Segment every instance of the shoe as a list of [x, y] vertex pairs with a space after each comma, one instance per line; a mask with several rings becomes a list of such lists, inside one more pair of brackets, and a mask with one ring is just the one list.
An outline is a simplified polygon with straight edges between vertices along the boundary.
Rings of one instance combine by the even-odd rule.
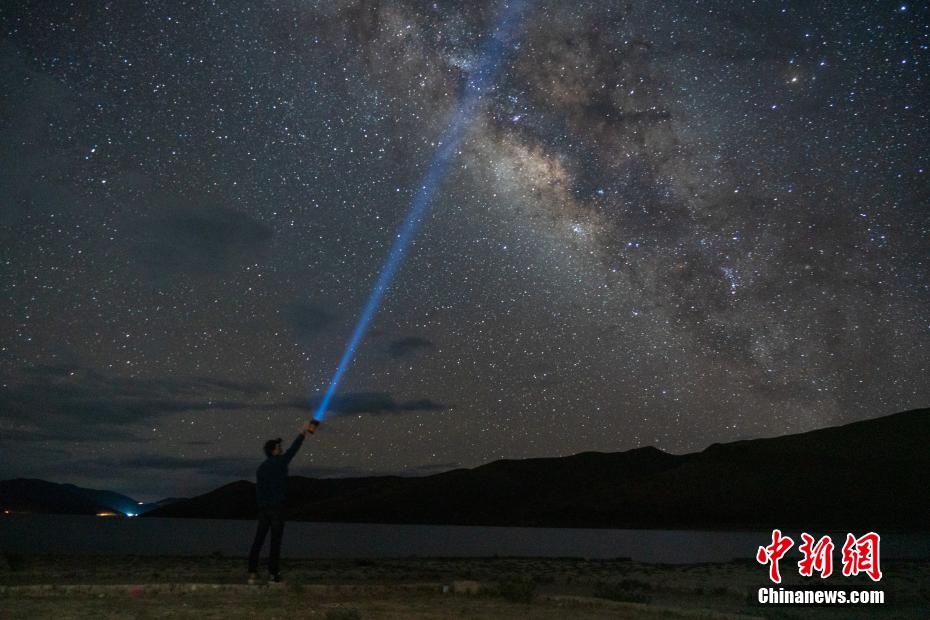
[[255, 573], [249, 573], [248, 580], [247, 584], [252, 585], [258, 585], [259, 581], [258, 579], [258, 575]]

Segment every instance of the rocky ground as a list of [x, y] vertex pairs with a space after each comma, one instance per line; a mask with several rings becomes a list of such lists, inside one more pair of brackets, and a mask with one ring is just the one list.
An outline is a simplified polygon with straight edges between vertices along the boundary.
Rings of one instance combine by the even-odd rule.
[[[479, 559], [285, 560], [285, 585], [247, 586], [243, 559], [219, 557], [147, 557], [7, 556], [6, 566], [0, 566], [0, 617], [207, 618], [245, 618], [260, 615], [272, 618], [316, 617], [331, 620], [362, 618], [555, 618], [746, 617], [769, 618], [930, 618], [930, 562], [884, 562], [881, 583], [835, 575], [821, 585], [885, 590], [885, 605], [817, 607], [761, 607], [753, 602], [759, 586], [767, 586], [766, 569], [752, 562], [687, 565], [654, 565], [625, 561], [495, 558]], [[819, 578], [805, 582], [787, 565], [785, 585], [816, 583]]]

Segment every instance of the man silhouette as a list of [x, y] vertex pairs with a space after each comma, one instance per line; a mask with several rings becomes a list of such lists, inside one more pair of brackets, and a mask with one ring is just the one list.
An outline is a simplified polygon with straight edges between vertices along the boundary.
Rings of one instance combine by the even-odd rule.
[[286, 452], [282, 452], [280, 438], [266, 441], [263, 449], [267, 458], [256, 470], [256, 496], [258, 508], [258, 525], [249, 556], [248, 568], [249, 572], [249, 583], [254, 584], [258, 582], [257, 572], [260, 554], [267, 534], [270, 528], [271, 534], [269, 561], [269, 570], [272, 582], [281, 582], [279, 562], [284, 523], [284, 512], [289, 464], [300, 448], [306, 436], [315, 432], [318, 422], [315, 420], [306, 424]]

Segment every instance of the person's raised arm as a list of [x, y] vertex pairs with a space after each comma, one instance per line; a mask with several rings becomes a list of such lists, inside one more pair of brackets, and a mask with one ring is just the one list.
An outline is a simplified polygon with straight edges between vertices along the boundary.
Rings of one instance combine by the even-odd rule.
[[299, 450], [304, 440], [306, 433], [305, 431], [302, 431], [296, 438], [291, 445], [283, 455], [284, 462], [289, 463], [293, 458]]
[[314, 433], [319, 425], [319, 420], [312, 420], [304, 425], [301, 430], [299, 435], [288, 449], [283, 455], [285, 463], [289, 463], [297, 453], [307, 435]]

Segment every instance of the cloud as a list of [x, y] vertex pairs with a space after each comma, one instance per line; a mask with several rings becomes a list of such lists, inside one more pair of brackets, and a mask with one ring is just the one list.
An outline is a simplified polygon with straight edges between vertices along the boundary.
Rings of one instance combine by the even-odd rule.
[[370, 470], [352, 466], [318, 466], [306, 465], [301, 475], [305, 474], [309, 477], [320, 478], [353, 478], [377, 476], [394, 475], [389, 473], [373, 472]]
[[72, 443], [111, 442], [117, 442], [144, 443], [152, 441], [152, 438], [142, 437], [123, 428], [115, 427], [103, 427], [96, 425], [70, 425], [66, 428], [57, 426], [45, 428], [6, 428], [0, 429], [0, 437], [5, 442], [15, 442], [24, 443], [58, 441], [64, 441]]
[[[185, 457], [154, 454], [146, 454], [124, 457], [105, 457], [78, 461], [70, 464], [86, 474], [107, 474], [117, 471], [157, 470], [168, 474], [172, 473], [195, 472], [206, 475], [217, 480], [217, 485], [234, 478], [243, 478], [252, 479], [256, 467], [263, 457], [257, 453], [254, 457], [221, 456], [203, 457]], [[300, 465], [302, 475], [315, 478], [352, 478], [382, 476], [420, 477], [452, 470], [460, 465], [456, 462], [444, 462], [411, 467], [396, 471], [375, 471], [354, 466], [317, 466], [306, 464]]]
[[[75, 366], [53, 365], [39, 365], [20, 369], [17, 377], [12, 377], [0, 395], [0, 411], [7, 422], [18, 422], [16, 433], [22, 439], [47, 440], [61, 436], [67, 439], [141, 441], [120, 426], [149, 421], [162, 415], [186, 411], [288, 408], [294, 406], [294, 402], [266, 402], [259, 398], [269, 389], [263, 384], [198, 377], [174, 378], [132, 378], [107, 375], [94, 370]], [[22, 427], [26, 423], [43, 425], [33, 431]]]
[[36, 217], [68, 204], [80, 204], [80, 198], [64, 184], [56, 181], [65, 169], [74, 165], [60, 148], [56, 148], [56, 133], [50, 129], [50, 118], [69, 126], [79, 123], [82, 115], [76, 101], [81, 98], [64, 81], [35, 70], [35, 58], [32, 54], [20, 49], [5, 37], [0, 43], [0, 73], [4, 79], [4, 90], [17, 96], [3, 96], [3, 113], [0, 117], [0, 129], [4, 137], [0, 150], [0, 196], [0, 212], [4, 225], [0, 231], [0, 237], [9, 242], [32, 241], [31, 235], [18, 240], [14, 232], [21, 229], [15, 226], [25, 215]]
[[388, 352], [391, 357], [397, 359], [416, 353], [418, 351], [434, 347], [434, 343], [427, 339], [414, 336], [409, 336], [392, 341], [388, 346]]
[[336, 314], [320, 305], [307, 302], [296, 302], [285, 307], [283, 314], [285, 320], [294, 332], [298, 341], [304, 342], [315, 337], [319, 334], [325, 332], [338, 318]]
[[[425, 398], [401, 402], [397, 402], [390, 394], [382, 392], [358, 392], [354, 393], [337, 394], [330, 402], [327, 411], [340, 415], [384, 415], [423, 411], [430, 412], [449, 410], [451, 407]], [[311, 406], [315, 408], [320, 404], [322, 397], [317, 397], [311, 400]]]
[[132, 222], [135, 229], [132, 251], [141, 266], [157, 278], [173, 277], [178, 274], [192, 274], [197, 275], [233, 272], [247, 265], [264, 261], [272, 239], [272, 229], [244, 212], [217, 204], [197, 203], [192, 199], [186, 198], [153, 205], [150, 212]]
[[[133, 432], [132, 425], [155, 423], [162, 416], [182, 412], [223, 411], [282, 411], [290, 409], [304, 410], [318, 406], [320, 397], [309, 402], [300, 398], [267, 400], [268, 387], [258, 383], [228, 381], [203, 377], [169, 378], [131, 378], [108, 375], [91, 369], [64, 365], [41, 365], [23, 368], [8, 381], [6, 389], [0, 392], [0, 435], [3, 439], [24, 442], [68, 441], [73, 442], [146, 442], [150, 440]], [[328, 411], [337, 415], [379, 415], [442, 411], [452, 408], [426, 397], [399, 402], [390, 394], [382, 392], [339, 393], [331, 402]]]
[[227, 456], [205, 457], [186, 457], [152, 454], [146, 454], [124, 457], [89, 459], [79, 461], [73, 464], [84, 473], [95, 471], [158, 470], [168, 471], [193, 470], [213, 476], [232, 477], [252, 476], [257, 465], [262, 458], [256, 450], [256, 457], [235, 457]]
[[306, 466], [309, 476], [317, 478], [350, 478], [381, 476], [416, 477], [425, 476], [448, 471], [459, 467], [459, 462], [442, 462], [410, 467], [400, 470], [379, 471], [351, 466]]

